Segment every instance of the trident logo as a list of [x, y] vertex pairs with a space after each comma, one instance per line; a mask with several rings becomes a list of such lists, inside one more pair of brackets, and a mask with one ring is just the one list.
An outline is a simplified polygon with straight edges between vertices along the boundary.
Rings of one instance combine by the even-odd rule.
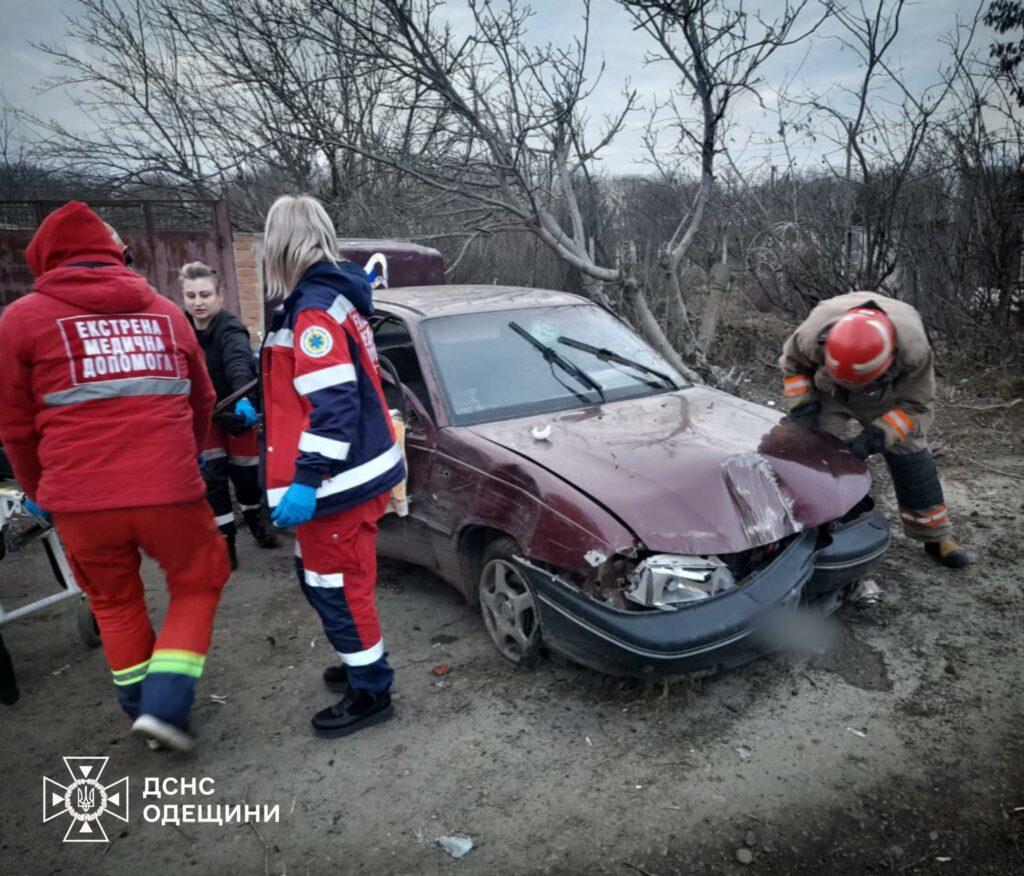
[[78, 809], [84, 813], [88, 813], [93, 807], [95, 803], [95, 789], [92, 787], [79, 787], [77, 793]]
[[129, 779], [126, 777], [106, 787], [98, 780], [107, 765], [108, 757], [63, 757], [64, 762], [73, 781], [65, 786], [45, 776], [43, 780], [43, 818], [44, 824], [64, 814], [71, 816], [71, 822], [64, 838], [64, 842], [109, 842], [100, 819], [105, 813], [127, 823], [129, 815]]

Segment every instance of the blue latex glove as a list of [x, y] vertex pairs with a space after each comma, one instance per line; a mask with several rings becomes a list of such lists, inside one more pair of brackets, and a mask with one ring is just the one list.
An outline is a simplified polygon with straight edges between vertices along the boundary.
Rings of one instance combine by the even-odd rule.
[[316, 504], [316, 487], [293, 483], [288, 489], [280, 502], [271, 514], [271, 519], [277, 527], [287, 527], [296, 526], [307, 522], [312, 519]]
[[258, 416], [251, 402], [246, 397], [238, 400], [234, 409], [234, 413], [239, 416], [243, 417], [246, 426], [252, 426], [257, 422]]
[[33, 515], [49, 520], [50, 516], [49, 512], [45, 510], [31, 500], [25, 497], [23, 503], [24, 507]]
[[197, 463], [200, 470], [202, 470], [204, 466], [205, 462], [205, 455], [201, 451], [197, 458]]

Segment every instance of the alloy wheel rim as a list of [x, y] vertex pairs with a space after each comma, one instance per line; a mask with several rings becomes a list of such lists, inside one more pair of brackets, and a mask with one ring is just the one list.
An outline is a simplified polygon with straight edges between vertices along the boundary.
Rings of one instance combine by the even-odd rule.
[[483, 617], [490, 636], [503, 656], [515, 663], [520, 663], [535, 648], [539, 632], [536, 607], [532, 593], [521, 573], [512, 563], [503, 559], [494, 559], [483, 569], [479, 594]]

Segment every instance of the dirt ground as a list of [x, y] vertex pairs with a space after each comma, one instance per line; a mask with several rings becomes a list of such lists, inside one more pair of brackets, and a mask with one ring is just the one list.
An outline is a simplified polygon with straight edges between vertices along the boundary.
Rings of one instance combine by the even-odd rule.
[[[267, 553], [241, 537], [241, 566], [226, 590], [193, 721], [202, 743], [191, 758], [152, 753], [127, 734], [128, 724], [116, 705], [102, 655], [77, 641], [68, 603], [4, 628], [23, 691], [18, 705], [0, 708], [0, 872], [14, 874], [613, 873], [1024, 873], [1024, 467], [1020, 407], [987, 409], [1000, 399], [962, 399], [939, 409], [940, 466], [959, 535], [977, 559], [963, 574], [941, 570], [898, 534], [875, 579], [884, 591], [881, 603], [839, 611], [835, 648], [826, 655], [780, 654], [715, 679], [644, 687], [548, 660], [532, 673], [511, 667], [493, 650], [480, 617], [443, 583], [415, 567], [386, 563], [381, 572], [380, 603], [385, 635], [396, 671], [396, 720], [346, 740], [326, 741], [311, 736], [308, 717], [332, 701], [319, 678], [331, 656], [314, 615], [293, 583], [289, 546]], [[43, 775], [62, 780], [64, 755], [109, 756], [105, 781], [131, 776], [130, 823], [106, 820], [110, 845], [62, 845], [66, 819], [41, 824], [40, 789]], [[215, 796], [178, 802], [279, 804], [280, 824], [160, 826], [142, 819], [144, 777], [213, 777]], [[0, 566], [0, 598], [7, 605], [50, 588], [44, 556], [38, 551], [8, 557]], [[475, 847], [461, 860], [452, 860], [435, 842], [447, 834], [471, 836]], [[155, 569], [147, 568], [148, 592], [158, 616], [165, 602]], [[876, 493], [890, 511], [893, 504], [884, 466], [876, 465]]]

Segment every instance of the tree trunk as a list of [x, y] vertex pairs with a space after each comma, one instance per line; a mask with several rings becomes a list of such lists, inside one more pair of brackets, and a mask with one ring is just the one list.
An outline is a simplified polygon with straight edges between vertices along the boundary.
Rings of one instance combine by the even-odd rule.
[[724, 233], [722, 240], [722, 257], [720, 262], [712, 266], [708, 276], [708, 300], [702, 318], [697, 339], [698, 348], [704, 356], [708, 355], [716, 335], [722, 301], [731, 286], [731, 271], [728, 264], [728, 234]]
[[684, 362], [665, 334], [651, 310], [636, 272], [637, 257], [635, 244], [629, 242], [620, 248], [619, 266], [623, 291], [635, 314], [641, 332], [645, 338], [655, 349], [661, 355], [688, 380], [695, 383], [703, 382], [699, 374]]

